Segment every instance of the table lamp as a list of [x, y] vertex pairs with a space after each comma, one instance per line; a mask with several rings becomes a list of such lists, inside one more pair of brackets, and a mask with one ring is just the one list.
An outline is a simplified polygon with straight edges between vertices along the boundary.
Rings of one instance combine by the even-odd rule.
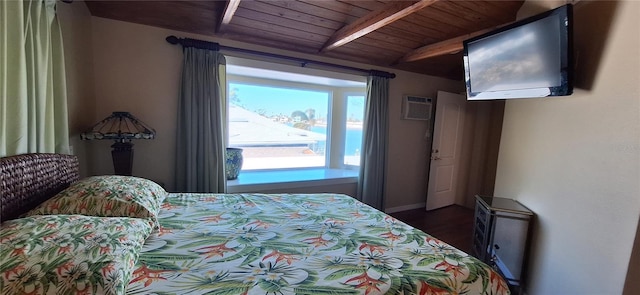
[[111, 145], [112, 149], [112, 156], [115, 174], [131, 176], [132, 172], [133, 158], [132, 139], [153, 139], [155, 136], [155, 130], [139, 120], [128, 112], [113, 112], [111, 115], [97, 123], [89, 130], [81, 134], [81, 140], [97, 140], [108, 139], [115, 140], [115, 144]]

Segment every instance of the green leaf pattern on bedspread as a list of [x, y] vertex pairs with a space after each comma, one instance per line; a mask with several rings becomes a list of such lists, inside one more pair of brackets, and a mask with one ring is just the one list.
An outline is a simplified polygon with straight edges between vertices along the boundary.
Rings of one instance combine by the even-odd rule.
[[151, 227], [145, 219], [118, 217], [93, 217], [78, 215], [44, 215], [23, 218], [4, 222], [0, 230], [0, 294], [124, 294], [134, 268], [136, 260], [144, 242], [151, 232]]
[[508, 294], [509, 290], [503, 279], [484, 263], [428, 235], [347, 196], [331, 194], [295, 195], [284, 194], [276, 195], [248, 194], [223, 195], [209, 194], [170, 194], [165, 200], [159, 217], [160, 229], [148, 239], [141, 253], [128, 290], [130, 294], [369, 294]]

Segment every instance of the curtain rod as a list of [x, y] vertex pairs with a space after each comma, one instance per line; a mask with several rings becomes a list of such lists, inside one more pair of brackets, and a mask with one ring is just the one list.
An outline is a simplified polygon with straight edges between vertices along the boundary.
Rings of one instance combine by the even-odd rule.
[[375, 70], [369, 70], [353, 67], [317, 61], [310, 60], [288, 56], [239, 48], [220, 45], [218, 43], [195, 39], [187, 38], [179, 38], [173, 35], [167, 37], [166, 41], [172, 44], [179, 44], [185, 47], [192, 47], [201, 49], [216, 50], [224, 50], [269, 57], [274, 58], [298, 62], [302, 68], [309, 64], [316, 64], [321, 66], [337, 68], [350, 71], [360, 72], [365, 74], [393, 79], [397, 75], [388, 72]]

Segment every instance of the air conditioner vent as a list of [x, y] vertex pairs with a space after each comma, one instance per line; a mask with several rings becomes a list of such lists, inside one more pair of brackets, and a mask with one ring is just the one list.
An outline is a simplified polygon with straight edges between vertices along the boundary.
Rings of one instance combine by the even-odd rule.
[[432, 106], [432, 99], [426, 97], [412, 96], [406, 95], [403, 99], [403, 119], [412, 120], [428, 120], [431, 118]]

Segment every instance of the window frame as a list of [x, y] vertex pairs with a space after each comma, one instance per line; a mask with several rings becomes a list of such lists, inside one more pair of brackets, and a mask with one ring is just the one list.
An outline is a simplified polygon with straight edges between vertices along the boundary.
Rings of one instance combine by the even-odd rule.
[[[313, 91], [326, 92], [328, 95], [327, 118], [327, 128], [325, 152], [325, 166], [297, 167], [255, 169], [242, 171], [247, 172], [298, 170], [309, 169], [339, 169], [356, 170], [360, 166], [344, 164], [346, 135], [346, 126], [347, 116], [346, 112], [348, 96], [364, 96], [366, 101], [366, 86], [358, 87], [351, 86], [347, 87], [334, 86], [305, 83], [257, 77], [253, 77], [234, 74], [227, 74], [226, 85], [228, 92], [226, 96], [228, 107], [230, 104], [231, 83], [254, 85], [264, 87], [274, 87], [307, 91]], [[228, 135], [228, 127], [226, 129], [228, 146], [232, 146], [229, 140]]]

